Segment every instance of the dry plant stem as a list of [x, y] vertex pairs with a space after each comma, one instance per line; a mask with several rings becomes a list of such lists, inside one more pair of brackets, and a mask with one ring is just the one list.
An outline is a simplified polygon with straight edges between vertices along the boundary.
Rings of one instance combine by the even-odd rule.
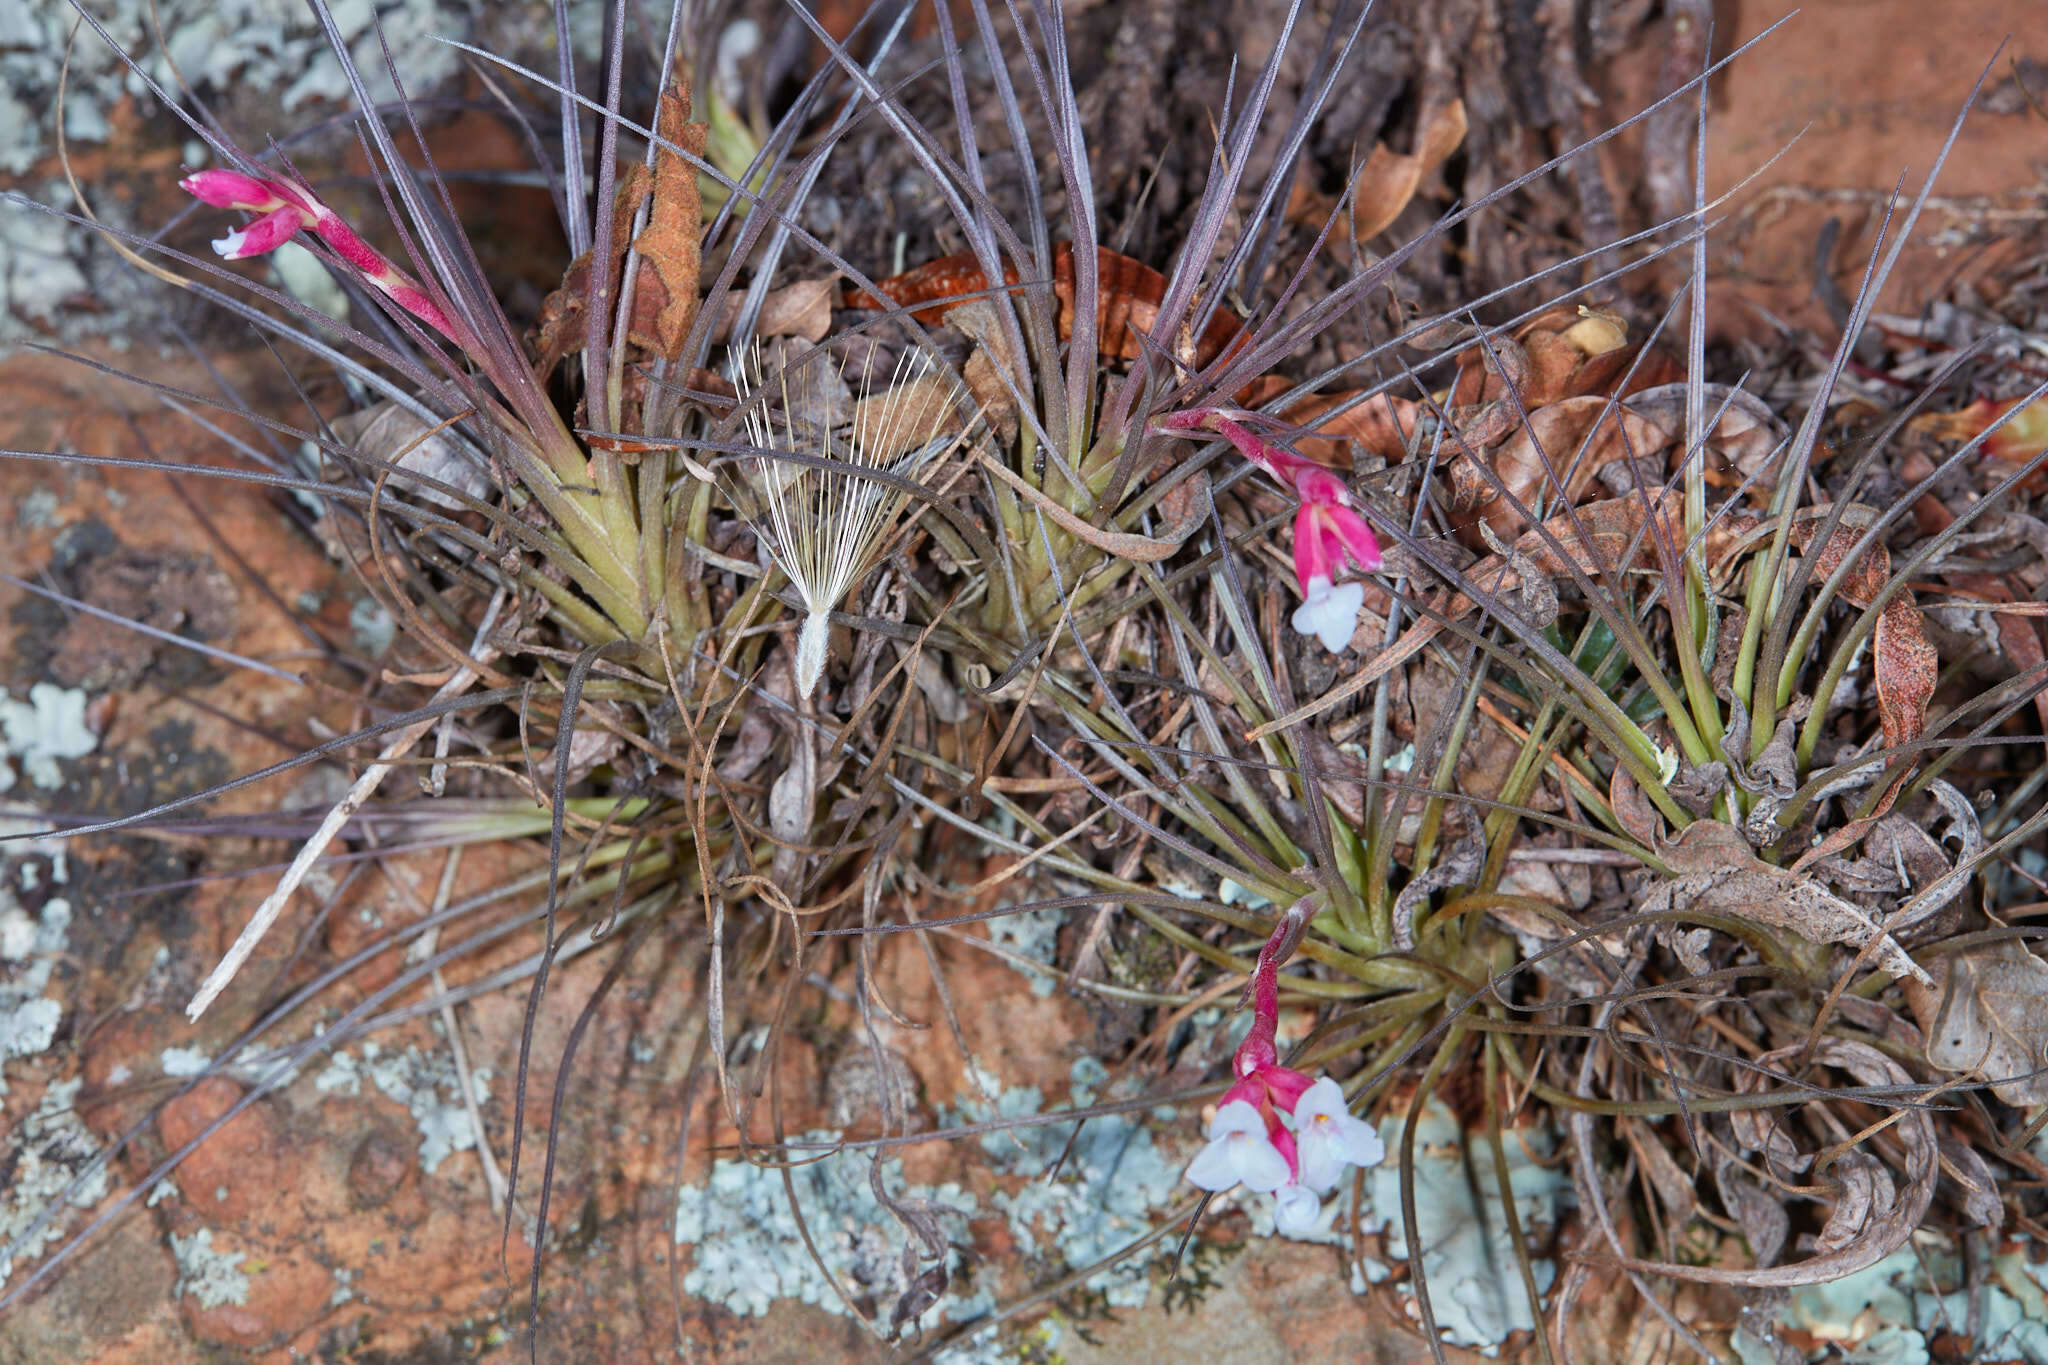
[[[347, 822], [393, 770], [397, 760], [433, 728], [439, 719], [438, 715], [402, 728], [330, 811], [312, 836], [307, 840], [273, 890], [258, 907], [223, 958], [206, 979], [185, 1010], [189, 1019], [196, 1021], [231, 982], [280, 915], [287, 902]], [[492, 600], [471, 643], [470, 655], [486, 665], [498, 652], [488, 641], [507, 594], [502, 587]], [[450, 701], [460, 696], [476, 682], [479, 674], [466, 667], [458, 669], [434, 695], [433, 702]]]

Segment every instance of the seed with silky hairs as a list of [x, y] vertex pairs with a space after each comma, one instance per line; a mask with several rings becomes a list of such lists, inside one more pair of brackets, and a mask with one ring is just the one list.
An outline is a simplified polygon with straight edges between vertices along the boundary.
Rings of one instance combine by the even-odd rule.
[[[806, 700], [813, 694], [827, 658], [830, 613], [874, 564], [912, 499], [910, 488], [937, 459], [966, 438], [953, 404], [953, 386], [940, 382], [930, 357], [914, 350], [897, 364], [890, 385], [876, 390], [866, 368], [858, 376], [842, 373], [833, 358], [815, 351], [763, 379], [758, 346], [745, 353], [735, 375], [750, 441], [761, 453], [748, 457], [767, 506], [766, 538], [773, 558], [801, 596], [807, 614], [798, 634], [794, 671], [798, 691]], [[857, 396], [852, 423], [844, 432], [835, 426], [823, 388], [848, 379]]]

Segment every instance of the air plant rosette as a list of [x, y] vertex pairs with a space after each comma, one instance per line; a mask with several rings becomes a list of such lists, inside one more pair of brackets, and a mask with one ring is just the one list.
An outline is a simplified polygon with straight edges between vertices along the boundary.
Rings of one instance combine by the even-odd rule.
[[[600, 101], [578, 95], [574, 73], [515, 72], [564, 111], [559, 201], [572, 261], [529, 337], [511, 323], [459, 228], [410, 105], [359, 122], [391, 223], [351, 225], [296, 168], [181, 112], [221, 164], [181, 183], [236, 221], [213, 246], [230, 263], [307, 242], [355, 300], [342, 324], [207, 261], [108, 229], [109, 238], [341, 373], [351, 399], [406, 418], [283, 427], [321, 466], [281, 458], [258, 479], [316, 502], [321, 531], [398, 623], [409, 665], [358, 676], [374, 718], [256, 777], [352, 756], [351, 778], [189, 1002], [196, 1019], [226, 997], [331, 848], [384, 819], [399, 842], [537, 845], [532, 874], [459, 899], [454, 862], [417, 917], [225, 1038], [172, 1106], [197, 1114], [89, 1235], [298, 1073], [343, 1087], [368, 1063], [340, 1051], [408, 1011], [439, 1010], [524, 982], [507, 1176], [492, 1188], [505, 1239], [530, 1251], [535, 1314], [553, 1213], [554, 1124], [536, 1183], [525, 1118], [545, 1033], [558, 1115], [584, 1030], [647, 943], [679, 932], [707, 1002], [695, 1075], [715, 1077], [721, 1137], [760, 1163], [806, 1156], [761, 1105], [794, 1004], [831, 962], [849, 967], [865, 1036], [892, 1017], [874, 963], [916, 934], [963, 929], [920, 905], [960, 891], [962, 858], [1014, 857], [998, 878], [1061, 894], [1007, 911], [1092, 909], [1093, 925], [1063, 946], [1070, 989], [1152, 1012], [1126, 1066], [1136, 1087], [1165, 1076], [1166, 1037], [1241, 984], [1251, 1023], [1219, 1086], [1123, 1099], [1100, 1114], [1208, 1097], [1207, 1143], [1187, 1143], [1189, 1185], [1266, 1196], [1278, 1232], [1338, 1240], [1361, 1270], [1377, 1248], [1427, 1248], [1417, 1137], [1440, 1112], [1489, 1173], [1494, 1256], [1544, 1354], [1604, 1286], [1716, 1285], [1757, 1294], [1863, 1271], [1895, 1253], [1935, 1206], [1938, 1169], [1968, 1176], [1963, 1216], [1995, 1229], [2000, 1175], [2023, 1170], [2034, 1058], [2006, 1017], [2048, 971], [1968, 888], [2040, 836], [2037, 782], [1987, 806], [1947, 776], [2043, 695], [2040, 661], [1951, 706], [1915, 590], [2041, 463], [2036, 451], [1916, 544], [1896, 532], [2001, 429], [2025, 430], [2032, 392], [1882, 507], [1864, 502], [1910, 409], [1845, 462], [1823, 459], [1828, 405], [1927, 190], [1889, 231], [1796, 430], [1740, 386], [1707, 382], [1703, 190], [1687, 216], [1566, 263], [1579, 268], [1691, 252], [1682, 298], [1645, 329], [1544, 279], [1483, 299], [1389, 335], [1356, 337], [1307, 383], [1280, 378], [1451, 229], [1509, 199], [1516, 181], [1305, 295], [1331, 231], [1384, 206], [1332, 205], [1294, 270], [1272, 265], [1289, 189], [1367, 18], [1347, 12], [1275, 140], [1267, 119], [1284, 41], [1219, 121], [1209, 175], [1160, 271], [1106, 245], [1058, 6], [1007, 16], [975, 4], [970, 32], [934, 8], [947, 130], [918, 121], [883, 74], [904, 22], [881, 15], [868, 59], [818, 27], [827, 57], [774, 127], [750, 127], [715, 90], [705, 124], [672, 46], [646, 123], [621, 112], [616, 44]], [[806, 196], [863, 122], [888, 124], [967, 249], [880, 279], [807, 228]], [[943, 1298], [958, 1265], [934, 1214], [883, 1194], [902, 1273], [848, 1309], [895, 1338]], [[1524, 1227], [1511, 1145], [1564, 1152], [1589, 1265], [1538, 1266], [1557, 1227]], [[970, 41], [1029, 69], [1035, 105], [1003, 60], [986, 70], [1003, 143], [987, 146], [962, 51]], [[550, 981], [588, 953], [611, 963], [575, 1016], [548, 1035]], [[217, 789], [67, 831], [73, 837], [152, 828]], [[1404, 1304], [1434, 1348], [1445, 1334], [1421, 1253]], [[982, 165], [995, 149], [1015, 158], [1027, 213], [1009, 218]], [[1819, 1229], [1790, 1261], [1763, 1208], [1789, 1202]], [[389, 813], [371, 803], [415, 761], [432, 796]], [[291, 1012], [330, 987], [356, 994], [310, 1031]], [[1283, 1057], [1281, 1012], [1305, 1005], [1313, 1022]], [[93, 1157], [61, 1196], [84, 1203], [107, 1164]], [[876, 1146], [910, 1141], [898, 1095]], [[480, 1087], [463, 1074], [451, 1101], [475, 1120]], [[390, 976], [348, 973], [406, 945]], [[391, 1080], [431, 1111], [439, 1085]], [[25, 1259], [62, 1199], [15, 1242]]]

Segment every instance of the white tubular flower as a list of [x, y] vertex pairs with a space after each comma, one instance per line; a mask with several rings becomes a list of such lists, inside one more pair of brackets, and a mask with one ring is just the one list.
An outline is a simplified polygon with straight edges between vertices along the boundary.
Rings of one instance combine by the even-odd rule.
[[1292, 1238], [1301, 1238], [1313, 1233], [1317, 1228], [1322, 1212], [1322, 1203], [1319, 1195], [1304, 1185], [1297, 1183], [1287, 1185], [1276, 1191], [1274, 1215], [1275, 1229], [1279, 1234]]
[[1318, 577], [1308, 580], [1305, 590], [1307, 600], [1292, 614], [1291, 623], [1296, 632], [1318, 637], [1326, 649], [1334, 653], [1342, 652], [1352, 639], [1363, 604], [1364, 586], [1356, 581], [1334, 586], [1329, 578]]
[[1198, 1188], [1217, 1193], [1241, 1183], [1255, 1192], [1266, 1193], [1280, 1190], [1294, 1179], [1286, 1158], [1271, 1139], [1261, 1114], [1251, 1103], [1239, 1100], [1222, 1105], [1210, 1123], [1208, 1144], [1190, 1163], [1185, 1177]]
[[1313, 1084], [1301, 1097], [1293, 1111], [1301, 1184], [1320, 1195], [1335, 1189], [1347, 1166], [1375, 1166], [1385, 1158], [1385, 1146], [1372, 1125], [1351, 1115], [1339, 1085], [1326, 1076]]

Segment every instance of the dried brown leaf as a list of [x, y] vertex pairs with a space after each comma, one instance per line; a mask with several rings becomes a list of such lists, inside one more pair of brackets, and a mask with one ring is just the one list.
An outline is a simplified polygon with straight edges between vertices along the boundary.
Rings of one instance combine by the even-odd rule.
[[691, 102], [689, 86], [679, 59], [675, 83], [659, 97], [656, 131], [667, 144], [656, 147], [649, 224], [632, 243], [641, 258], [630, 334], [633, 340], [673, 363], [677, 361], [699, 305], [703, 217], [696, 168], [681, 152], [703, 159], [707, 144], [708, 123], [690, 122]]
[[1767, 1192], [1745, 1175], [1739, 1163], [1725, 1159], [1717, 1169], [1716, 1176], [1724, 1208], [1736, 1221], [1749, 1245], [1753, 1261], [1759, 1267], [1768, 1267], [1776, 1263], [1788, 1239], [1790, 1222], [1782, 1201]]
[[[1929, 1064], [1945, 1072], [1983, 1075], [2001, 1101], [2020, 1107], [2048, 1103], [2048, 1074], [2033, 1074], [2048, 1066], [2048, 965], [2015, 940], [2003, 939], [1948, 955], [1941, 1003], [1931, 1019], [1923, 1018]], [[1908, 997], [1919, 1016], [1928, 996]]]
[[1739, 919], [1793, 932], [1818, 943], [1843, 943], [1860, 948], [1877, 940], [1876, 959], [1890, 973], [1932, 983], [1932, 979], [1863, 909], [1831, 892], [1812, 878], [1767, 863], [1755, 856], [1745, 836], [1730, 824], [1703, 820], [1686, 827], [1661, 853], [1678, 876], [1656, 882], [1638, 901], [1641, 912], [1709, 915]]
[[1945, 1171], [1954, 1187], [1955, 1202], [1972, 1225], [1995, 1232], [2002, 1228], [2005, 1218], [2005, 1210], [1994, 1174], [1985, 1159], [1963, 1141], [1945, 1139], [1940, 1144], [1940, 1152]]
[[[838, 277], [836, 273], [812, 280], [801, 280], [771, 291], [764, 298], [755, 325], [755, 335], [764, 338], [794, 336], [816, 345], [830, 332], [832, 304]], [[744, 301], [741, 293], [727, 295], [712, 337], [714, 341], [727, 341]]]
[[1521, 533], [1529, 524], [1514, 505], [1558, 507], [1560, 501], [1553, 473], [1564, 481], [1564, 502], [1576, 503], [1606, 464], [1632, 457], [1661, 478], [1663, 452], [1671, 440], [1662, 426], [1625, 408], [1614, 407], [1605, 397], [1589, 396], [1564, 399], [1530, 411], [1508, 443], [1488, 457], [1504, 490], [1482, 505], [1482, 516], [1502, 536]]
[[1418, 134], [1415, 152], [1407, 154], [1394, 153], [1382, 143], [1376, 143], [1359, 175], [1353, 196], [1353, 238], [1361, 244], [1392, 225], [1413, 199], [1425, 176], [1436, 170], [1463, 141], [1468, 127], [1463, 101], [1454, 98], [1434, 111]]

